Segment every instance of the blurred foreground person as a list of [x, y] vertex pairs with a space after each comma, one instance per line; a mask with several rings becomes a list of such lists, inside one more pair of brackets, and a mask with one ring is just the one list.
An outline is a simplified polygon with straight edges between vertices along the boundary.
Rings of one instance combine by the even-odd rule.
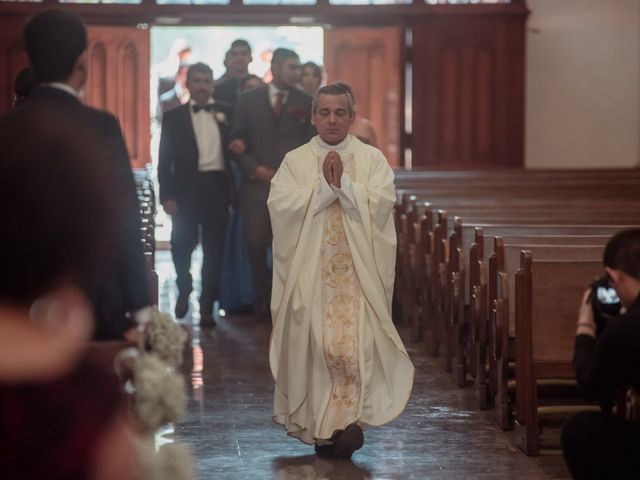
[[114, 238], [113, 231], [118, 221], [119, 199], [112, 196], [103, 180], [105, 162], [93, 162], [103, 153], [93, 148], [93, 139], [86, 136], [78, 138], [79, 125], [52, 109], [41, 109], [42, 116], [34, 118], [26, 108], [19, 108], [0, 118], [0, 204], [11, 207], [3, 211], [3, 233], [0, 237], [0, 443], [0, 462], [3, 479], [133, 479], [134, 460], [127, 411], [115, 375], [82, 359], [94, 329], [93, 311], [83, 291], [100, 282], [101, 273], [113, 259], [108, 255]]
[[[77, 127], [76, 136], [93, 138], [92, 148], [102, 155], [87, 155], [84, 160], [105, 171], [102, 180], [121, 202], [122, 215], [112, 246], [114, 257], [97, 288], [90, 290], [86, 289], [95, 310], [97, 322], [95, 337], [101, 340], [122, 340], [127, 331], [135, 329], [135, 321], [143, 321], [148, 314], [149, 298], [147, 272], [141, 240], [141, 224], [138, 201], [127, 149], [118, 121], [113, 115], [82, 105], [78, 94], [85, 86], [88, 73], [87, 44], [87, 33], [82, 19], [73, 13], [64, 10], [52, 9], [37, 13], [26, 24], [23, 31], [26, 48], [38, 85], [22, 108], [25, 115], [35, 119], [54, 111], [62, 123], [74, 122]], [[40, 140], [33, 132], [27, 131], [32, 141], [36, 144]]]
[[275, 381], [274, 420], [285, 427], [289, 435], [315, 446], [317, 455], [347, 459], [364, 444], [363, 426], [378, 426], [391, 421], [401, 414], [409, 400], [414, 378], [414, 368], [391, 319], [391, 301], [395, 275], [396, 237], [392, 213], [395, 200], [393, 172], [380, 151], [363, 143], [348, 133], [355, 119], [354, 103], [347, 90], [336, 84], [322, 87], [315, 96], [312, 107], [312, 121], [318, 133], [310, 142], [288, 153], [272, 180], [268, 203], [273, 229], [273, 250], [274, 266], [272, 303], [273, 327], [270, 349], [270, 366]]

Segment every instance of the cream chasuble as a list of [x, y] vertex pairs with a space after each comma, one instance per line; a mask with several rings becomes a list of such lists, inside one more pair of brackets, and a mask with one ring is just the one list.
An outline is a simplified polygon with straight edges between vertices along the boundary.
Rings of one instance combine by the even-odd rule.
[[[331, 438], [334, 432], [356, 421], [361, 425], [380, 425], [391, 421], [405, 409], [413, 384], [414, 370], [390, 317], [395, 267], [396, 238], [392, 215], [395, 196], [392, 171], [380, 151], [349, 135], [340, 145], [329, 147], [316, 136], [307, 144], [288, 153], [272, 181], [268, 203], [274, 235], [273, 248], [274, 271], [273, 276], [272, 315], [274, 320], [270, 348], [270, 365], [275, 381], [274, 420], [284, 426], [289, 434], [309, 444]], [[330, 148], [337, 151], [345, 165], [342, 186], [335, 199], [326, 196], [328, 187], [321, 174], [321, 166]]]

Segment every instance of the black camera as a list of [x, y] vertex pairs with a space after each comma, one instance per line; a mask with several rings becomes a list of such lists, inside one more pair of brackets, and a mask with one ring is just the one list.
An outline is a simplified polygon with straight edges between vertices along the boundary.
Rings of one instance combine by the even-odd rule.
[[610, 321], [620, 315], [621, 307], [621, 303], [616, 291], [611, 287], [608, 276], [604, 275], [592, 283], [589, 299], [593, 310], [594, 318], [596, 325], [596, 335], [599, 336], [604, 330]]

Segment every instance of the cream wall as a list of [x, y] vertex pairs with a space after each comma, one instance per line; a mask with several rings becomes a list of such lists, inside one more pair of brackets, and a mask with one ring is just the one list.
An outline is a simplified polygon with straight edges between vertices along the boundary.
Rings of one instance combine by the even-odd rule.
[[528, 168], [629, 167], [640, 166], [640, 0], [527, 0], [531, 12], [527, 30], [525, 163]]

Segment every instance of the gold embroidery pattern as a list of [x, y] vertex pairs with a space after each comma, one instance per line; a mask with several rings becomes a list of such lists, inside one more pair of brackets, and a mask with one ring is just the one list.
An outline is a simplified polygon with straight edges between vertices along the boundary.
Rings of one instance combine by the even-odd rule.
[[[323, 347], [332, 382], [329, 402], [321, 424], [320, 432], [322, 438], [329, 438], [335, 430], [343, 428], [350, 423], [357, 421], [358, 407], [361, 390], [361, 380], [359, 364], [358, 340], [361, 290], [347, 242], [339, 201], [335, 202], [327, 208], [321, 252], [322, 276], [323, 328]], [[342, 159], [347, 173], [353, 179], [353, 157]], [[320, 171], [323, 158], [318, 158]]]

